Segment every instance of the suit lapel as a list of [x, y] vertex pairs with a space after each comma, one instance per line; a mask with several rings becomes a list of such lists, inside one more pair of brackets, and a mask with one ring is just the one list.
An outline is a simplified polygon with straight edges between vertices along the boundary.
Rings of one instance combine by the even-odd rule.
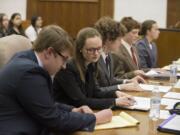
[[107, 71], [106, 65], [102, 57], [102, 55], [99, 60], [99, 63], [101, 68], [104, 72], [107, 79], [108, 81], [110, 76], [108, 71], [108, 69]]
[[149, 43], [145, 37], [144, 41], [145, 39], [145, 43], [147, 50], [149, 56], [151, 61], [151, 63], [152, 65], [154, 60], [155, 60], [153, 56], [154, 56], [153, 53], [155, 51], [154, 48], [154, 44], [152, 44], [152, 51], [149, 45]]
[[119, 46], [122, 48], [120, 48], [122, 53], [125, 57], [125, 61], [126, 59], [129, 66], [132, 70], [137, 69], [139, 68], [134, 64], [134, 63], [128, 51], [124, 46], [124, 45]]
[[113, 74], [114, 64], [113, 59], [111, 54], [109, 52], [110, 64], [110, 78], [113, 78]]

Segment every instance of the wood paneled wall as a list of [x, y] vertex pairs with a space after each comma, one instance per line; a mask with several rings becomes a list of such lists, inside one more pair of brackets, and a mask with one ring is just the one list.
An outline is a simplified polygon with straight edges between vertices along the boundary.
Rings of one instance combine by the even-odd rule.
[[168, 0], [167, 11], [167, 26], [168, 28], [175, 25], [177, 21], [180, 21], [180, 0]]
[[176, 59], [180, 58], [180, 30], [161, 29], [160, 31], [160, 33], [161, 31], [160, 36], [156, 42], [157, 43], [158, 53], [158, 66], [161, 67], [162, 67], [169, 64], [174, 60], [178, 60]]
[[114, 0], [92, 0], [94, 1], [88, 0], [79, 0], [81, 1], [74, 0], [76, 1], [70, 0], [27, 0], [27, 19], [29, 19], [34, 15], [38, 15], [42, 16], [44, 21], [44, 25], [53, 24], [57, 24], [59, 25], [67, 31], [73, 37], [75, 37], [77, 33], [81, 28], [91, 26], [102, 16], [109, 16], [113, 17], [114, 7]]

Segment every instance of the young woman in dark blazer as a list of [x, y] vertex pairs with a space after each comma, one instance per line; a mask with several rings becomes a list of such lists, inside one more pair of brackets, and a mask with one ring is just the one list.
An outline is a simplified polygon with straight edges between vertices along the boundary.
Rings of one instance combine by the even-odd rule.
[[97, 73], [97, 62], [100, 57], [100, 53], [102, 52], [102, 41], [101, 36], [97, 30], [93, 28], [85, 28], [81, 30], [80, 31], [77, 36], [75, 50], [75, 54], [74, 58], [67, 63], [66, 67], [67, 68], [57, 73], [54, 79], [54, 94], [57, 101], [62, 102], [75, 106], [88, 105], [90, 108], [95, 109], [102, 109], [111, 107], [115, 105], [116, 106], [129, 106], [134, 104], [134, 100], [131, 96], [121, 92], [115, 90], [113, 91], [102, 91], [96, 87], [96, 84], [95, 77]]
[[0, 38], [3, 37], [7, 36], [8, 34], [8, 26], [9, 22], [8, 18], [6, 14], [2, 13], [1, 15], [0, 13]]
[[22, 26], [22, 22], [21, 15], [19, 13], [16, 13], [12, 14], [9, 24], [8, 35], [15, 34], [25, 36], [24, 30], [23, 30]]

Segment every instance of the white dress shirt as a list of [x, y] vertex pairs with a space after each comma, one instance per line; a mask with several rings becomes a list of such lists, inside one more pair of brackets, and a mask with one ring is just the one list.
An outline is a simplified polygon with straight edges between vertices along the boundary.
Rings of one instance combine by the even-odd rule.
[[31, 42], [34, 42], [36, 40], [37, 36], [41, 30], [41, 28], [37, 29], [37, 33], [35, 30], [33, 26], [31, 24], [25, 31], [26, 36], [30, 39]]

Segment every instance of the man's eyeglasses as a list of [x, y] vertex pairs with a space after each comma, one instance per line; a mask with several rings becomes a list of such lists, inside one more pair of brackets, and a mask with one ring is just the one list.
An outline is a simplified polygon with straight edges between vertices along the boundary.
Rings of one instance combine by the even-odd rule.
[[92, 48], [86, 49], [87, 53], [90, 54], [95, 54], [95, 52], [101, 53], [102, 51], [102, 47], [98, 47], [100, 48]]
[[62, 55], [62, 54], [54, 49], [57, 54], [62, 57], [63, 61], [66, 62], [67, 61], [69, 57], [67, 56]]

